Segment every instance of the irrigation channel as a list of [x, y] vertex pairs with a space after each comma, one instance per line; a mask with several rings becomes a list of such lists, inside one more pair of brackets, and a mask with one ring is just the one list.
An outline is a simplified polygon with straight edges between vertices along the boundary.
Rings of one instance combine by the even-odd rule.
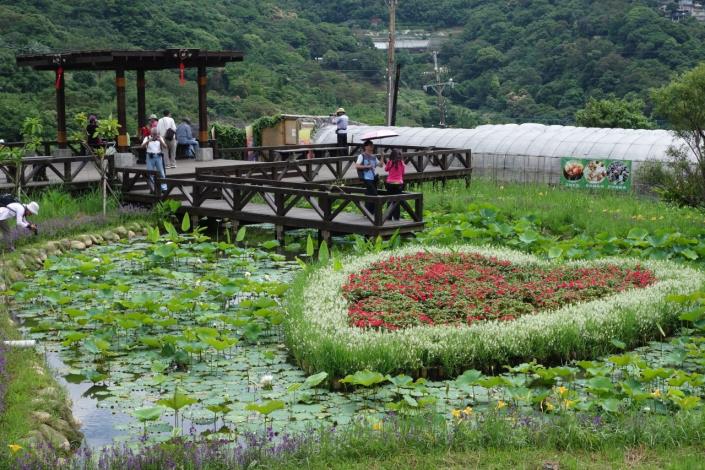
[[[355, 420], [376, 424], [390, 411], [417, 413], [430, 408], [449, 416], [451, 410], [471, 404], [478, 411], [502, 399], [510, 400], [505, 391], [474, 386], [472, 392], [453, 381], [397, 384], [389, 383], [380, 387], [343, 392], [328, 390], [321, 378], [309, 378], [290, 360], [282, 328], [286, 313], [280, 305], [287, 285], [300, 268], [298, 263], [262, 247], [250, 248], [213, 240], [200, 234], [184, 236], [172, 229], [165, 236], [152, 232], [145, 238], [100, 246], [51, 259], [35, 276], [13, 287], [17, 292], [12, 314], [20, 321], [27, 337], [37, 339], [57, 377], [69, 392], [75, 416], [81, 421], [86, 445], [95, 448], [121, 440], [132, 443], [165, 441], [178, 434], [198, 434], [236, 440], [245, 433], [271, 426], [284, 436], [323, 426], [345, 425]], [[645, 355], [659, 351], [658, 344], [643, 351]]]

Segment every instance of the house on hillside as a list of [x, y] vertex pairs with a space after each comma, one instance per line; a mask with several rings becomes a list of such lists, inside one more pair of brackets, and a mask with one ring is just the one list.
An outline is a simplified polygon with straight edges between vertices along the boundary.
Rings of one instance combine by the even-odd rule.
[[686, 0], [680, 0], [676, 1], [664, 1], [660, 7], [664, 14], [670, 17], [672, 21], [680, 21], [687, 18], [692, 17], [701, 22], [705, 22], [705, 8], [702, 1]]

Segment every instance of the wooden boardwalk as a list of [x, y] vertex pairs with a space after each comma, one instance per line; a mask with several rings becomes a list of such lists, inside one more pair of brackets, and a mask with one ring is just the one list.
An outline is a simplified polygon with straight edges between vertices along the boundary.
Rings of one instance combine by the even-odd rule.
[[[378, 196], [367, 196], [360, 183], [352, 156], [334, 156], [341, 150], [335, 147], [318, 146], [314, 148], [261, 149], [270, 161], [258, 162], [219, 159], [206, 162], [178, 160], [176, 169], [168, 169], [164, 180], [154, 171], [148, 171], [145, 165], [116, 167], [111, 157], [107, 159], [106, 169], [111, 185], [120, 187], [123, 201], [150, 205], [164, 199], [176, 199], [182, 202], [181, 210], [196, 218], [205, 217], [231, 220], [234, 225], [271, 223], [275, 225], [277, 238], [281, 241], [287, 229], [309, 228], [318, 230], [325, 241], [335, 234], [358, 234], [372, 237], [414, 232], [423, 229], [423, 195], [419, 193], [390, 194], [381, 189]], [[101, 181], [101, 173], [94, 157], [36, 157], [23, 159], [21, 177], [24, 188], [61, 184], [76, 188], [88, 187]], [[470, 150], [460, 149], [425, 149], [409, 148], [403, 155], [406, 167], [405, 182], [410, 183], [463, 178], [469, 185], [472, 169]], [[14, 174], [12, 166], [5, 164], [0, 170], [10, 181]], [[46, 181], [32, 181], [42, 170], [46, 172]], [[12, 182], [0, 182], [0, 190], [12, 188]], [[383, 182], [386, 176], [381, 170], [380, 178]], [[397, 209], [402, 217], [395, 221]]]

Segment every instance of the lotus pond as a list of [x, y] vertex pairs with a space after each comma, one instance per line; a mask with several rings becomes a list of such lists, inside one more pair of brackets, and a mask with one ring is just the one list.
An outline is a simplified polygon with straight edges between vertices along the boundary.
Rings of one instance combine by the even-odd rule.
[[[29, 336], [38, 340], [73, 400], [75, 414], [82, 422], [87, 446], [102, 446], [114, 440], [159, 442], [185, 432], [235, 440], [248, 431], [259, 431], [268, 426], [287, 434], [323, 426], [335, 426], [360, 421], [379, 427], [388, 413], [414, 414], [435, 410], [451, 420], [469, 418], [478, 411], [522, 410], [543, 419], [549, 413], [576, 409], [593, 415], [616, 413], [635, 405], [658, 413], [699, 406], [705, 381], [698, 371], [704, 353], [703, 342], [689, 336], [597, 361], [548, 368], [535, 364], [522, 364], [503, 376], [489, 377], [471, 369], [454, 381], [427, 381], [400, 375], [393, 377], [362, 370], [341, 381], [352, 386], [341, 392], [327, 389], [325, 372], [308, 376], [293, 364], [284, 341], [282, 325], [286, 314], [280, 303], [290, 281], [302, 267], [277, 253], [212, 240], [197, 232], [183, 236], [168, 225], [166, 235], [152, 229], [147, 237], [89, 249], [47, 260], [44, 269], [27, 281], [11, 286], [16, 298], [12, 312]], [[615, 338], [615, 349], [623, 348]]]

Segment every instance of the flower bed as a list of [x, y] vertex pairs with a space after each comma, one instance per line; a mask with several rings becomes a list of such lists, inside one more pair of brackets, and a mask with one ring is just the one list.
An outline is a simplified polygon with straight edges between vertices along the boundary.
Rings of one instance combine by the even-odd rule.
[[508, 261], [473, 253], [436, 253], [420, 252], [411, 255], [395, 257], [373, 263], [370, 267], [350, 276], [342, 291], [351, 304], [348, 310], [350, 324], [359, 327], [372, 327], [391, 330], [426, 324], [431, 325], [468, 324], [489, 320], [511, 321], [521, 316], [578, 302], [597, 299], [631, 288], [643, 288], [656, 282], [653, 272], [637, 266], [631, 268], [610, 264], [576, 268], [560, 266], [515, 265]]
[[[301, 275], [288, 294], [287, 341], [298, 363], [309, 372], [326, 371], [337, 378], [366, 368], [384, 373], [404, 372], [416, 375], [430, 369], [438, 370], [438, 376], [453, 376], [470, 368], [486, 370], [533, 359], [547, 363], [557, 363], [576, 358], [596, 357], [613, 349], [612, 340], [620, 340], [632, 347], [658, 336], [660, 329], [667, 331], [677, 323], [678, 307], [667, 301], [668, 294], [685, 294], [697, 290], [705, 281], [705, 274], [675, 263], [662, 261], [642, 261], [614, 258], [597, 261], [576, 261], [560, 265], [510, 250], [473, 247], [434, 248], [411, 246], [396, 251], [345, 259], [341, 267], [326, 266]], [[533, 271], [539, 277], [559, 272], [588, 283], [579, 273], [602, 273], [609, 290], [627, 289], [610, 295], [604, 286], [588, 286], [587, 292], [595, 291], [595, 295], [573, 299], [570, 304], [558, 296], [529, 312], [526, 304], [513, 308], [528, 310], [511, 321], [502, 321], [499, 307], [483, 321], [470, 321], [460, 313], [462, 304], [455, 305], [457, 315], [452, 315], [438, 305], [428, 311], [437, 317], [418, 312], [401, 293], [405, 287], [401, 286], [394, 298], [383, 299], [398, 315], [392, 318], [376, 318], [381, 321], [374, 329], [355, 326], [360, 319], [350, 315], [351, 305], [345, 294], [354, 302], [372, 302], [372, 296], [361, 296], [360, 276], [377, 266], [400, 262], [391, 260], [417, 256], [420, 251], [429, 253], [425, 268], [431, 278], [443, 272], [436, 283], [451, 291], [456, 284], [458, 290], [464, 286], [446, 268], [434, 267], [433, 256], [454, 253], [461, 259], [497, 258], [497, 266], [508, 263], [523, 272]], [[401, 276], [414, 276], [413, 268], [400, 266], [401, 272], [389, 273], [389, 283], [401, 284]], [[416, 304], [434, 305], [426, 296], [430, 293], [421, 281], [416, 290]], [[435, 324], [422, 320], [421, 314], [428, 316]], [[373, 310], [365, 303], [365, 313]], [[627, 281], [641, 289], [631, 288]]]

